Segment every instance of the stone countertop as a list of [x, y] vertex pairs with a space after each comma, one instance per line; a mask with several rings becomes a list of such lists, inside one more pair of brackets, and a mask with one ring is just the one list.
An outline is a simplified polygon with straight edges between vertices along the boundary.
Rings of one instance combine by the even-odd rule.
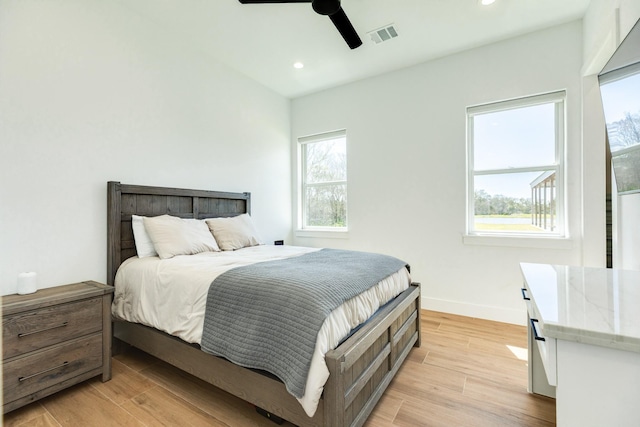
[[563, 340], [572, 341], [640, 353], [640, 271], [620, 270], [601, 268], [575, 267], [545, 264], [520, 263], [528, 295], [540, 314], [539, 325], [544, 336]]

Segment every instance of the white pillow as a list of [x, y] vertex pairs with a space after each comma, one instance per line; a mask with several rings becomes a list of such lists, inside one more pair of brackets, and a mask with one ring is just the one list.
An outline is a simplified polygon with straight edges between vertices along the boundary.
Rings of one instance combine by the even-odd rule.
[[148, 234], [144, 225], [143, 219], [144, 217], [136, 215], [132, 215], [132, 225], [133, 231], [136, 250], [139, 258], [155, 256], [159, 256], [158, 255]]
[[216, 240], [220, 248], [224, 251], [235, 250], [250, 246], [254, 246], [263, 244], [249, 214], [242, 214], [237, 216], [228, 218], [213, 218], [204, 220], [208, 226]]
[[221, 251], [204, 221], [195, 219], [183, 219], [178, 217], [167, 215], [144, 218], [144, 224], [147, 232], [153, 243], [155, 249], [161, 259], [171, 258], [177, 255], [188, 255], [203, 252]]

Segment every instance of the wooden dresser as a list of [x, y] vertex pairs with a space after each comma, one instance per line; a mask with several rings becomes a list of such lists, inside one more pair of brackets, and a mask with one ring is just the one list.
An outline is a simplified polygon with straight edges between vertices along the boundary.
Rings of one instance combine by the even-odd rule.
[[92, 281], [72, 284], [39, 290], [35, 293], [27, 295], [10, 295], [2, 297], [3, 333], [2, 339], [3, 373], [3, 414], [87, 379], [101, 375], [103, 383], [111, 378], [111, 320], [110, 309], [113, 287]]

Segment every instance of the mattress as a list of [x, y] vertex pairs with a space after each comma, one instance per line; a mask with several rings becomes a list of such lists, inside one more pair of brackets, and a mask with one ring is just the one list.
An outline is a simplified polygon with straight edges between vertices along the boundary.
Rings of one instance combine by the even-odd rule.
[[[195, 255], [184, 255], [162, 260], [157, 257], [130, 258], [121, 265], [116, 276], [112, 313], [115, 318], [152, 327], [191, 343], [200, 344], [208, 289], [212, 282], [217, 276], [230, 269], [255, 263], [299, 256], [320, 249], [302, 247], [261, 245], [233, 251], [199, 253]], [[404, 267], [367, 291], [344, 303], [327, 317], [318, 335], [304, 394], [298, 400], [309, 417], [314, 415], [329, 373], [324, 358], [325, 353], [334, 348], [356, 327], [368, 319], [380, 307], [408, 288], [410, 279], [408, 271]]]

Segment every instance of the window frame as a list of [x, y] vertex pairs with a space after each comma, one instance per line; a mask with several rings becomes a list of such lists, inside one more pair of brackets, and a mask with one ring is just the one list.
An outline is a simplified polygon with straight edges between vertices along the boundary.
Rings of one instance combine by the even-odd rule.
[[[566, 157], [565, 153], [566, 137], [566, 90], [547, 93], [517, 98], [468, 107], [466, 111], [467, 127], [467, 194], [466, 237], [485, 236], [503, 238], [523, 238], [527, 239], [544, 238], [568, 239], [566, 196], [566, 178], [565, 173]], [[556, 230], [543, 232], [521, 232], [490, 230], [476, 230], [474, 226], [475, 222], [475, 176], [548, 171], [553, 170], [556, 176]], [[554, 103], [555, 153], [555, 160], [554, 164], [509, 168], [475, 170], [474, 165], [474, 118], [479, 115]]]
[[[327, 232], [331, 234], [336, 233], [346, 233], [348, 230], [349, 219], [348, 218], [348, 157], [347, 142], [347, 134], [345, 129], [326, 132], [300, 137], [298, 139], [298, 156], [299, 160], [298, 177], [299, 186], [298, 197], [299, 202], [298, 205], [299, 210], [298, 221], [298, 232]], [[345, 151], [347, 157], [345, 163], [344, 180], [329, 181], [318, 183], [307, 183], [306, 179], [307, 173], [307, 166], [306, 147], [311, 144], [339, 138], [344, 138], [345, 142]], [[330, 186], [328, 185], [344, 185], [347, 198], [345, 204], [345, 227], [329, 226], [311, 226], [306, 223], [308, 205], [307, 198], [307, 188], [312, 187]]]
[[[599, 83], [601, 90], [607, 85], [636, 75], [640, 75], [640, 63], [636, 63], [629, 65], [603, 73], [598, 76]], [[617, 179], [614, 166], [614, 160], [618, 157], [640, 150], [640, 144], [633, 145], [613, 151], [612, 152], [609, 140], [607, 143], [610, 156], [611, 176], [612, 181], [617, 184]], [[640, 188], [626, 191], [619, 191], [617, 195], [624, 195], [638, 193], [640, 192]], [[607, 130], [607, 134], [609, 134], [609, 128], [606, 115], [605, 116], [605, 123]]]

